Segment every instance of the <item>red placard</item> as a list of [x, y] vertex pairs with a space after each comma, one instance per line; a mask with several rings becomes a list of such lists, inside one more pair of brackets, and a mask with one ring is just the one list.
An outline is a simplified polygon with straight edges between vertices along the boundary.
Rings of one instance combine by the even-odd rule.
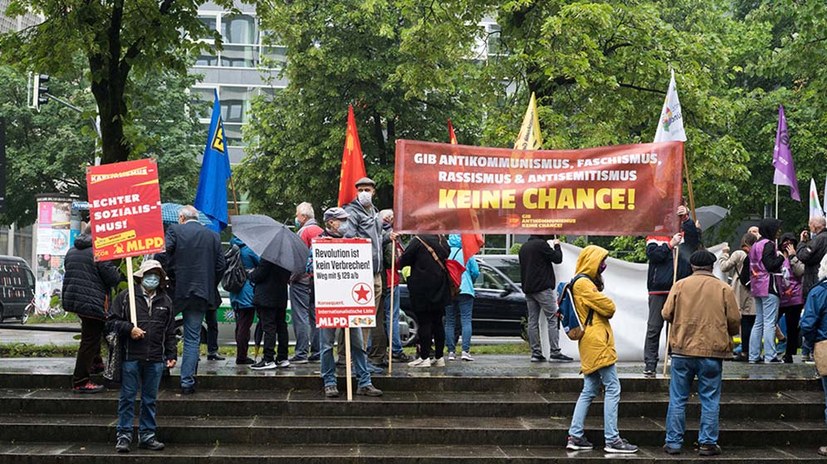
[[96, 261], [102, 261], [155, 253], [164, 251], [164, 233], [161, 215], [161, 206], [157, 164], [152, 160], [146, 159], [91, 167], [87, 168], [87, 181], [94, 255]]
[[603, 147], [579, 150], [517, 150], [398, 140], [396, 150], [394, 206], [395, 230], [402, 233], [428, 232], [437, 233], [583, 234], [592, 235], [646, 235], [655, 232], [669, 233], [679, 230], [675, 212], [680, 203], [683, 150], [683, 142], [671, 142]]

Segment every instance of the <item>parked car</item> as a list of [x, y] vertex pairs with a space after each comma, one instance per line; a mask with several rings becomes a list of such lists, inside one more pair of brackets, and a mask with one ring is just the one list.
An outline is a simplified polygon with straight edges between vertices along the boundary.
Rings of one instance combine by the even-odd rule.
[[514, 283], [521, 286], [521, 273], [518, 255], [492, 254], [490, 255], [479, 255], [475, 258], [495, 268], [504, 274]]
[[17, 257], [2, 255], [0, 259], [0, 322], [6, 319], [16, 318], [23, 323], [27, 315], [26, 308], [34, 300], [35, 280], [33, 273], [25, 260]]
[[[525, 296], [519, 285], [515, 283], [504, 273], [488, 263], [486, 258], [479, 259], [480, 275], [474, 283], [476, 297], [474, 304], [472, 319], [472, 329], [474, 335], [487, 336], [509, 336], [526, 338], [527, 305]], [[407, 285], [403, 283], [400, 287], [400, 306], [411, 326], [410, 331], [415, 334], [416, 328], [415, 315], [412, 310]], [[411, 346], [414, 342], [412, 335], [407, 344]], [[457, 331], [461, 327], [457, 323]]]

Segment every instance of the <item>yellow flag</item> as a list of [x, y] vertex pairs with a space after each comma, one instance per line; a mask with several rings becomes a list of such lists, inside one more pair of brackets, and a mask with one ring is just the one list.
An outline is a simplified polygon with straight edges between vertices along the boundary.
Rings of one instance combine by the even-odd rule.
[[514, 150], [539, 150], [542, 145], [542, 136], [540, 131], [539, 118], [537, 112], [535, 93], [532, 93], [529, 104], [524, 117], [519, 134], [514, 146]]

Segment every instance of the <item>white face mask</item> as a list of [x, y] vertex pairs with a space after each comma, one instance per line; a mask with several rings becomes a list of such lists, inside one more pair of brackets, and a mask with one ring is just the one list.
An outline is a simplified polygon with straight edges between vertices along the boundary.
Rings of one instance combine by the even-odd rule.
[[372, 192], [366, 191], [360, 191], [357, 196], [359, 203], [363, 205], [363, 206], [367, 206], [371, 205], [372, 199]]

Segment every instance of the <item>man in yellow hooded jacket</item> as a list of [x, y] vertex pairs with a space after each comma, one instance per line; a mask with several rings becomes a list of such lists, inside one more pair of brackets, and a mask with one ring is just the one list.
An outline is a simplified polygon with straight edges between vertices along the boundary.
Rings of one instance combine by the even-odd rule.
[[601, 247], [590, 245], [583, 249], [576, 263], [576, 273], [588, 276], [575, 281], [572, 290], [575, 308], [581, 321], [587, 321], [584, 334], [578, 343], [581, 365], [581, 371], [584, 375], [584, 385], [574, 410], [566, 448], [573, 451], [593, 449], [593, 445], [584, 437], [584, 422], [593, 399], [599, 394], [601, 386], [605, 389], [604, 400], [604, 451], [608, 453], [634, 453], [638, 451], [638, 447], [621, 438], [617, 427], [618, 407], [621, 389], [616, 369], [617, 356], [613, 334], [609, 319], [614, 315], [616, 308], [614, 302], [602, 292], [604, 286], [602, 274], [606, 267], [607, 251]]

